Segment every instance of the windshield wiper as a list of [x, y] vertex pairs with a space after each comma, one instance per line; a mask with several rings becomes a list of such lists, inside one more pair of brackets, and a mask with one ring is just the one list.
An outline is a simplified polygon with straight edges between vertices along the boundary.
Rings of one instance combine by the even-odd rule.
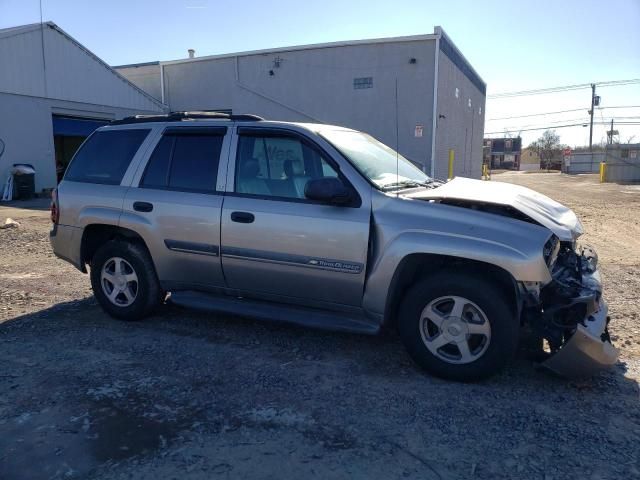
[[429, 179], [423, 182], [411, 180], [407, 180], [386, 184], [381, 187], [383, 191], [398, 189], [407, 188], [428, 186], [429, 184], [433, 183], [433, 179]]

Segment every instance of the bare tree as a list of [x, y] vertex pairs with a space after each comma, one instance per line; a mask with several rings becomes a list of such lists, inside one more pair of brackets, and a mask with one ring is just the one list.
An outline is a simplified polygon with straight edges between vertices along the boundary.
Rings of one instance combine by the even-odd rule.
[[529, 145], [529, 148], [533, 149], [538, 155], [540, 159], [546, 166], [547, 170], [550, 170], [552, 159], [561, 154], [562, 146], [560, 143], [560, 136], [553, 130], [545, 130], [541, 137], [540, 137]]

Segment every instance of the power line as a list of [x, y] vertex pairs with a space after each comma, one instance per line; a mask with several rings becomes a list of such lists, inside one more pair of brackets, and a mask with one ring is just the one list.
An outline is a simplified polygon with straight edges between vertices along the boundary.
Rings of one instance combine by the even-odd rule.
[[631, 105], [629, 106], [618, 106], [600, 107], [597, 108], [601, 109], [607, 109], [630, 108], [640, 108], [640, 105]]
[[[589, 123], [589, 118], [584, 119], [582, 118], [569, 118], [571, 119], [566, 119], [550, 120], [544, 124], [550, 126], [554, 124], [562, 123], [575, 122], [584, 122]], [[530, 124], [514, 125], [507, 125], [503, 127], [511, 130], [519, 130], [517, 129], [532, 127], [540, 125], [540, 122]], [[636, 120], [640, 119], [640, 116], [610, 116], [607, 121], [610, 121], [612, 118], [618, 124], [620, 120]], [[601, 121], [606, 123], [604, 117], [600, 111]]]
[[608, 117], [615, 120], [620, 119], [626, 120], [633, 119], [640, 119], [640, 116], [610, 116], [612, 117]]
[[[579, 84], [551, 87], [539, 89], [526, 90], [510, 92], [505, 92], [488, 95], [486, 99], [504, 98], [520, 96], [524, 96], [545, 94], [563, 92], [591, 88], [592, 83], [587, 83], [583, 84]], [[600, 82], [595, 82], [595, 86], [620, 86], [640, 83], [640, 79], [629, 79], [625, 80], [608, 81]]]
[[[537, 116], [543, 116], [556, 114], [574, 112], [581, 111], [585, 111], [589, 109], [584, 108], [580, 108], [565, 110], [550, 112], [535, 113], [531, 114], [520, 115], [505, 117], [501, 117], [486, 119], [486, 121], [491, 121], [511, 119], [520, 118], [532, 117]], [[600, 110], [604, 109], [633, 108], [640, 108], [640, 105], [634, 105], [632, 106], [618, 106], [602, 107], [598, 107]]]
[[539, 113], [520, 115], [504, 117], [490, 118], [485, 121], [491, 121], [511, 119], [520, 118], [540, 116], [550, 115], [554, 114], [565, 113], [580, 111], [586, 110], [584, 108], [578, 108], [576, 109], [572, 109], [559, 111]]
[[[573, 127], [582, 126], [586, 127], [590, 124], [586, 121], [581, 123], [562, 125], [549, 125], [535, 128], [519, 129], [504, 129], [500, 131], [494, 132], [485, 132], [484, 135], [488, 135], [503, 134], [505, 130], [509, 130], [521, 132], [526, 131], [532, 131], [562, 128], [566, 128]], [[640, 125], [640, 122], [616, 122], [617, 125]], [[608, 125], [608, 122], [594, 122], [594, 125]]]
[[[566, 125], [552, 126], [548, 126], [536, 128], [522, 129], [518, 129], [519, 132], [528, 131], [544, 130], [551, 129], [562, 128], [566, 128], [587, 125], [589, 124], [583, 123], [574, 124]], [[501, 131], [495, 132], [485, 132], [485, 135], [491, 135], [502, 134], [504, 133], [506, 129]]]

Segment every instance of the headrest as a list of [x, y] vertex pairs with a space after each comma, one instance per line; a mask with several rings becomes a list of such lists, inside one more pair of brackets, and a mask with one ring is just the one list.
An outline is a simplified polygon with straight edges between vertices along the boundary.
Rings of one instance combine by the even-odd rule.
[[252, 178], [257, 177], [260, 172], [260, 168], [259, 163], [255, 160], [251, 160], [244, 163], [241, 170], [241, 177]]

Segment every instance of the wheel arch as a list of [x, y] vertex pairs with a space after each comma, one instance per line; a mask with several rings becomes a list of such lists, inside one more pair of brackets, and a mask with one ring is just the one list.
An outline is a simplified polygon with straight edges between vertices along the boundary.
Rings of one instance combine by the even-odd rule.
[[463, 272], [473, 275], [481, 275], [489, 281], [494, 282], [507, 293], [509, 304], [515, 318], [519, 318], [521, 306], [520, 292], [515, 278], [506, 270], [493, 264], [477, 260], [447, 255], [423, 253], [413, 253], [405, 256], [399, 263], [392, 276], [385, 303], [384, 318], [384, 326], [396, 327], [399, 307], [407, 288], [421, 278], [450, 270], [458, 273]]
[[130, 241], [134, 241], [142, 246], [149, 252], [149, 250], [143, 238], [136, 232], [130, 229], [110, 224], [89, 224], [83, 230], [81, 245], [81, 253], [80, 260], [81, 270], [86, 273], [86, 265], [90, 263], [96, 251], [103, 245], [111, 240], [120, 239], [125, 239]]

